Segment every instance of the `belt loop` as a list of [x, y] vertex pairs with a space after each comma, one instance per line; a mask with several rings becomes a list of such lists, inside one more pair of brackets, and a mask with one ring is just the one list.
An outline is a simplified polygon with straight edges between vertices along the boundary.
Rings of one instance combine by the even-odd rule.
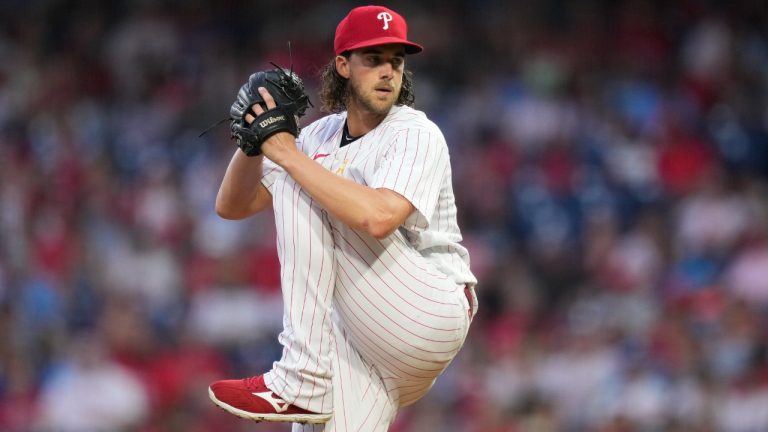
[[474, 301], [470, 286], [469, 284], [465, 284], [464, 293], [467, 299], [469, 307], [468, 310], [468, 314], [470, 321], [472, 320], [473, 316], [474, 305]]

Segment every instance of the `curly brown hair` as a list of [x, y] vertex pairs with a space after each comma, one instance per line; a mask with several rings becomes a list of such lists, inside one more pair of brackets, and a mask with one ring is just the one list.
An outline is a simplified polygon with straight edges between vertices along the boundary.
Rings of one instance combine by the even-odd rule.
[[[321, 101], [321, 111], [328, 113], [338, 113], [347, 110], [348, 85], [347, 85], [348, 79], [344, 78], [336, 71], [335, 58], [333, 58], [323, 69], [321, 73], [321, 87], [319, 96]], [[406, 70], [403, 74], [403, 79], [401, 91], [394, 105], [402, 105], [413, 106], [415, 100], [413, 80], [413, 75], [411, 71]], [[349, 53], [344, 53], [345, 57], [349, 58]]]

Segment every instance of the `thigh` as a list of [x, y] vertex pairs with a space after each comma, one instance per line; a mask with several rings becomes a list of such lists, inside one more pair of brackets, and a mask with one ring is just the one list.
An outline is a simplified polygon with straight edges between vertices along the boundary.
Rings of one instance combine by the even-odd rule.
[[433, 267], [397, 233], [386, 239], [378, 240], [332, 222], [337, 266], [337, 282], [334, 294], [334, 307], [351, 343], [367, 362], [374, 366], [382, 377], [390, 395], [398, 405], [408, 404], [422, 396], [454, 357], [463, 343], [469, 325], [463, 289]]

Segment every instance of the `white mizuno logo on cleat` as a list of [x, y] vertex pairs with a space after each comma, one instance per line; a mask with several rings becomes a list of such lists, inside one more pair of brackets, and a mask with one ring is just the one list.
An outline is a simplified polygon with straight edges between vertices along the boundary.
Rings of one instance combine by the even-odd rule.
[[266, 392], [258, 392], [260, 393], [253, 392], [252, 394], [256, 396], [261, 398], [267, 402], [274, 408], [277, 413], [281, 413], [285, 411], [289, 408], [290, 404], [281, 399], [275, 397], [271, 391]]

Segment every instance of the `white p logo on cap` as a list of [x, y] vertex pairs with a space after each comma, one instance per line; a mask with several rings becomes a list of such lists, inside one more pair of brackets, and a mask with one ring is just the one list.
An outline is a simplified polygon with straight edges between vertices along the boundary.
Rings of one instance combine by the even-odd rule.
[[389, 27], [389, 23], [393, 18], [391, 14], [387, 12], [381, 12], [377, 15], [377, 19], [382, 20], [383, 20], [384, 24], [383, 26], [383, 30], [387, 30]]

